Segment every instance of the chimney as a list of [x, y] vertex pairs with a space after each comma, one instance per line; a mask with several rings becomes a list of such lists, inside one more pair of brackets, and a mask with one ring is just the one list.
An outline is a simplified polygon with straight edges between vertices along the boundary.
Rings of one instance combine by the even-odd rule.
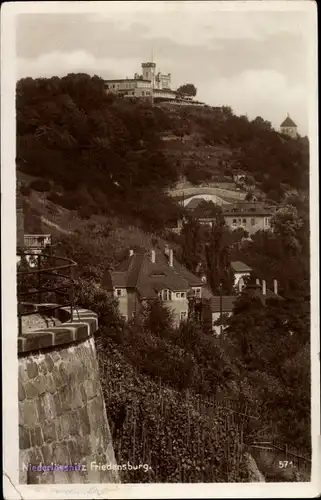
[[134, 251], [135, 250], [131, 249], [129, 251], [129, 255], [131, 258], [134, 254]]
[[266, 281], [264, 280], [262, 280], [262, 295], [264, 295], [265, 297], [266, 293]]
[[154, 263], [155, 263], [156, 259], [156, 253], [154, 249], [152, 250], [151, 251], [151, 262]]
[[173, 267], [173, 251], [171, 248], [169, 251], [169, 266], [172, 267]]
[[275, 278], [273, 282], [274, 286], [274, 292], [277, 296], [278, 294], [278, 283], [276, 279]]

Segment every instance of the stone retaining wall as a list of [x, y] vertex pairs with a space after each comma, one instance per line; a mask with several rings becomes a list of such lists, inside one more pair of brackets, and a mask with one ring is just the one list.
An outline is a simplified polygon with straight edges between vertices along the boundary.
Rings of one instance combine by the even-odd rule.
[[[56, 327], [27, 333], [18, 338], [19, 368], [19, 431], [20, 453], [20, 483], [26, 484], [79, 483], [112, 483], [119, 482], [118, 472], [112, 469], [116, 465], [110, 432], [100, 382], [99, 372], [93, 335], [98, 327], [97, 316], [90, 311], [82, 309], [73, 314], [72, 321]], [[52, 470], [55, 465], [64, 466], [73, 466], [75, 470]], [[40, 464], [49, 470], [45, 471], [31, 470]], [[92, 465], [92, 461], [102, 465], [100, 469]]]

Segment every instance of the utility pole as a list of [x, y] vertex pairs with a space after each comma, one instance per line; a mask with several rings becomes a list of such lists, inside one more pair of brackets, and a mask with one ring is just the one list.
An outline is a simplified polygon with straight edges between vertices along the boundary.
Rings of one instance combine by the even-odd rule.
[[[154, 81], [155, 75], [153, 69], [153, 65], [152, 68], [152, 94], [151, 103], [153, 107], [154, 104]], [[153, 48], [152, 46], [151, 59], [152, 65], [153, 63]]]

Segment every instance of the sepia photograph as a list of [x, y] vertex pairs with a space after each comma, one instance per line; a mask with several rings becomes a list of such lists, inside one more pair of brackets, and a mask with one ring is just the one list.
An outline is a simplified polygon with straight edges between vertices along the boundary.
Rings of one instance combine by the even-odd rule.
[[4, 444], [3, 482], [6, 500], [25, 498], [130, 498], [277, 496], [306, 496], [315, 493], [320, 457], [319, 318], [317, 102], [317, 10], [314, 1], [265, 1], [6, 2], [1, 13], [1, 115], [2, 237]]

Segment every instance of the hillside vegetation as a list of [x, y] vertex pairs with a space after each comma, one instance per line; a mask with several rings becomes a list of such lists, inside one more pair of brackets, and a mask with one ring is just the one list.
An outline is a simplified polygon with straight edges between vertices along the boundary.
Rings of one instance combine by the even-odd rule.
[[[310, 452], [309, 264], [308, 143], [306, 138], [291, 140], [272, 130], [269, 123], [260, 118], [251, 121], [234, 115], [230, 108], [172, 108], [122, 100], [105, 94], [102, 79], [82, 74], [60, 78], [19, 80], [17, 87], [17, 167], [26, 214], [26, 232], [52, 232], [57, 253], [77, 260], [76, 291], [78, 304], [93, 310], [99, 314], [100, 336], [97, 342], [106, 405], [113, 424], [115, 448], [118, 460], [153, 464], [153, 473], [136, 473], [138, 481], [248, 481], [243, 455], [252, 440], [275, 437]], [[118, 264], [131, 248], [138, 250], [163, 249], [166, 242], [172, 246], [177, 257], [193, 272], [199, 262], [204, 263], [213, 291], [218, 285], [217, 262], [226, 270], [226, 290], [230, 289], [230, 260], [241, 260], [253, 268], [251, 280], [276, 278], [285, 300], [269, 302], [266, 307], [245, 293], [238, 299], [235, 313], [226, 323], [225, 334], [218, 339], [191, 318], [178, 329], [174, 328], [166, 311], [158, 304], [135, 323], [124, 324], [117, 312], [117, 304], [104, 289], [104, 273]], [[248, 242], [240, 232], [231, 234], [220, 220], [215, 232], [204, 232], [195, 219], [188, 220], [180, 237], [166, 230], [183, 211], [166, 192], [184, 174], [195, 183], [213, 178], [228, 180], [241, 169], [254, 178], [254, 186], [276, 202], [286, 204], [272, 220], [274, 231], [260, 231]], [[198, 397], [232, 404], [242, 419], [217, 409], [209, 411], [199, 408]], [[129, 409], [122, 422], [120, 416], [124, 407]]]
[[[68, 209], [76, 209], [82, 217], [89, 217], [93, 214], [105, 214], [131, 220], [149, 229], [160, 229], [180, 214], [180, 208], [164, 194], [164, 190], [173, 185], [183, 174], [194, 183], [214, 179], [232, 180], [233, 173], [241, 171], [248, 173], [255, 185], [275, 201], [280, 201], [289, 190], [307, 191], [309, 177], [308, 138], [291, 140], [273, 130], [270, 123], [259, 117], [251, 121], [244, 116], [237, 117], [229, 107], [215, 108], [195, 108], [188, 106], [177, 109], [160, 105], [152, 107], [148, 102], [130, 102], [105, 94], [103, 79], [82, 74], [70, 74], [62, 78], [38, 79], [24, 78], [17, 83], [17, 167], [20, 172], [36, 177], [27, 187], [44, 193], [49, 200]], [[177, 141], [165, 141], [160, 138], [175, 136]]]

